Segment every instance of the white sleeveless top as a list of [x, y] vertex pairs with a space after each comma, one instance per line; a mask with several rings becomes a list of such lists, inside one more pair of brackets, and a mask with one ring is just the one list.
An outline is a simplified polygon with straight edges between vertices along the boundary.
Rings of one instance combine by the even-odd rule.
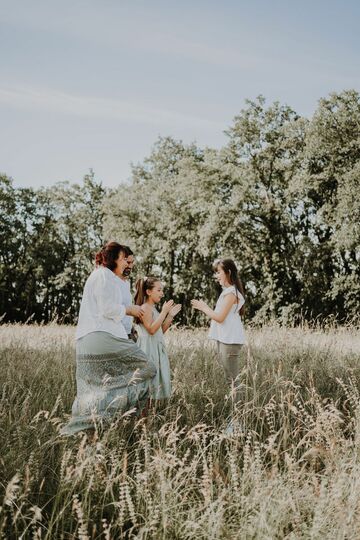
[[233, 294], [238, 297], [239, 301], [232, 306], [225, 320], [221, 323], [216, 322], [215, 320], [211, 320], [209, 335], [210, 338], [226, 344], [245, 344], [245, 335], [242, 321], [239, 312], [240, 308], [244, 305], [245, 300], [241, 293], [236, 290], [234, 286], [230, 286], [225, 288], [224, 288], [216, 304], [215, 311], [216, 313], [220, 312], [223, 306], [225, 296], [229, 294]]

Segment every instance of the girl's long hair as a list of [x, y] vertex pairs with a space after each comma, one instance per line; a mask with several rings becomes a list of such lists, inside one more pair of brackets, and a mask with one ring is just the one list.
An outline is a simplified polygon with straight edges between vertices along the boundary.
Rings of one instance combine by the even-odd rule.
[[[214, 262], [213, 266], [213, 270], [216, 271], [220, 267], [225, 273], [228, 280], [230, 284], [234, 286], [236, 290], [237, 303], [239, 303], [239, 298], [237, 292], [241, 293], [245, 300], [244, 288], [239, 275], [238, 270], [234, 261], [229, 258], [224, 259], [219, 259]], [[243, 305], [239, 311], [239, 316], [244, 316], [245, 312], [245, 306]]]
[[[152, 290], [157, 282], [161, 281], [159, 278], [154, 276], [149, 276], [151, 277], [146, 277], [137, 279], [135, 286], [135, 290], [136, 290], [134, 298], [135, 305], [143, 305], [147, 301], [148, 297], [146, 290]], [[135, 318], [136, 323], [142, 322], [137, 318]]]

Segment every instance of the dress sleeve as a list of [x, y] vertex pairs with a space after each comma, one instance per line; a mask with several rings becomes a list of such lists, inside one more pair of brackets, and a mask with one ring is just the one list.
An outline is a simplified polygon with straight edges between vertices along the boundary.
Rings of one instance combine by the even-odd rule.
[[234, 286], [230, 286], [223, 291], [223, 296], [225, 296], [229, 294], [232, 294], [238, 298], [238, 309], [239, 309], [244, 305], [245, 301], [245, 300], [243, 296], [240, 292], [236, 290]]
[[95, 289], [95, 295], [98, 305], [100, 314], [106, 319], [110, 319], [117, 323], [120, 323], [126, 314], [126, 309], [122, 302], [122, 297], [120, 287], [117, 287], [113, 281], [108, 279], [105, 275], [101, 275]]
[[230, 286], [224, 289], [222, 294], [224, 295], [222, 296], [225, 296], [229, 294], [232, 294], [236, 296], [236, 291], [234, 286]]

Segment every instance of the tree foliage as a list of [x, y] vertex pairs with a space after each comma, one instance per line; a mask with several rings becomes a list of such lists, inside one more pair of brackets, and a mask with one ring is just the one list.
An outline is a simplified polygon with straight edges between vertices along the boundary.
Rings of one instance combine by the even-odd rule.
[[354, 196], [359, 188], [359, 142], [360, 108], [359, 95], [352, 90], [321, 99], [313, 118], [309, 120], [301, 117], [289, 107], [275, 103], [267, 107], [263, 96], [248, 102], [227, 131], [228, 144], [220, 150], [200, 149], [193, 145], [187, 146], [170, 138], [160, 138], [149, 157], [133, 169], [132, 182], [127, 187], [121, 186], [105, 201], [106, 215], [104, 230], [107, 237], [124, 239], [137, 251], [141, 272], [159, 274], [166, 282], [169, 294], [184, 304], [183, 322], [194, 322], [194, 315], [189, 308], [189, 298], [199, 295], [212, 302], [215, 294], [211, 281], [211, 263], [216, 257], [233, 256], [238, 263], [247, 289], [248, 315], [261, 321], [274, 317], [287, 321], [300, 317], [311, 318], [333, 316], [342, 321], [357, 314], [356, 306], [359, 295], [359, 199]]
[[212, 261], [218, 257], [231, 256], [237, 261], [247, 293], [247, 316], [261, 322], [273, 317], [288, 322], [302, 319], [333, 317], [340, 321], [357, 316], [360, 293], [360, 134], [360, 96], [352, 89], [321, 99], [312, 119], [303, 118], [288, 106], [275, 103], [268, 105], [262, 96], [247, 102], [227, 130], [227, 142], [221, 149], [199, 148], [196, 144], [186, 145], [169, 137], [159, 138], [149, 156], [132, 168], [131, 181], [107, 192], [88, 174], [81, 186], [62, 183], [53, 188], [37, 190], [15, 188], [7, 176], [0, 177], [1, 226], [0, 307], [8, 320], [25, 320], [32, 316], [37, 320], [50, 320], [56, 316], [72, 322], [76, 317], [84, 281], [91, 268], [91, 256], [103, 241], [113, 239], [131, 246], [137, 258], [139, 275], [156, 274], [164, 280], [167, 294], [183, 304], [182, 323], [195, 325], [202, 317], [190, 309], [190, 298], [201, 297], [213, 304], [217, 293], [212, 277]]
[[0, 312], [6, 321], [25, 321], [31, 319], [45, 322], [58, 318], [65, 322], [73, 321], [77, 315], [84, 281], [92, 267], [92, 253], [102, 241], [102, 226], [103, 216], [102, 203], [105, 190], [95, 180], [92, 172], [84, 178], [82, 186], [76, 184], [60, 183], [51, 188], [36, 190], [30, 189], [14, 188], [11, 179], [5, 176], [0, 177], [1, 230], [0, 239], [1, 244], [0, 263], [1, 288], [0, 293]]

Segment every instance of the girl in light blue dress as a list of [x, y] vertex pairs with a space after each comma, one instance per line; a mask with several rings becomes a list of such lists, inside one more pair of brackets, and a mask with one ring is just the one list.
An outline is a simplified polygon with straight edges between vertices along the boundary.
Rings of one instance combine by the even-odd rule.
[[171, 394], [171, 387], [170, 368], [169, 361], [164, 342], [164, 334], [170, 326], [174, 318], [181, 308], [180, 304], [175, 304], [172, 299], [164, 303], [160, 312], [156, 309], [156, 305], [160, 302], [164, 294], [162, 282], [157, 277], [146, 277], [137, 280], [136, 285], [135, 304], [142, 306], [144, 311], [141, 320], [137, 319], [138, 327], [137, 325], [138, 337], [137, 344], [145, 353], [148, 359], [155, 364], [157, 372], [150, 385], [150, 398], [154, 400], [159, 400], [169, 398]]

